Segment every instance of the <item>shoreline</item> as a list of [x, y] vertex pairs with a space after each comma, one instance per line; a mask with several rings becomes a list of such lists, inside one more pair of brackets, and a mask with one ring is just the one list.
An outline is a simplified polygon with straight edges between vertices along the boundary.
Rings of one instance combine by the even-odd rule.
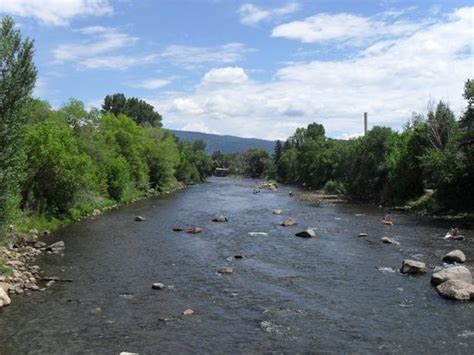
[[148, 191], [137, 197], [132, 198], [128, 200], [94, 209], [92, 212], [85, 214], [76, 219], [62, 219], [55, 229], [38, 231], [37, 229], [30, 229], [27, 233], [19, 232], [14, 229], [8, 234], [6, 245], [0, 246], [0, 309], [11, 304], [11, 295], [24, 295], [29, 296], [32, 292], [39, 291], [43, 291], [56, 282], [60, 282], [62, 280], [47, 279], [36, 262], [38, 256], [45, 253], [63, 254], [65, 249], [64, 242], [62, 244], [55, 243], [48, 245], [40, 240], [40, 236], [48, 235], [53, 232], [77, 222], [87, 219], [94, 219], [98, 216], [107, 211], [120, 208], [126, 205], [131, 204], [140, 200], [164, 196], [186, 188], [187, 185], [180, 183], [175, 186], [162, 192], [152, 192]]
[[329, 193], [322, 190], [305, 190], [295, 186], [299, 190], [295, 193], [295, 197], [302, 202], [318, 204], [326, 202], [326, 203], [341, 204], [367, 204], [380, 207], [390, 211], [399, 211], [409, 213], [421, 217], [428, 217], [433, 219], [448, 220], [457, 220], [465, 222], [474, 222], [474, 213], [463, 211], [455, 213], [447, 213], [431, 212], [427, 210], [423, 210], [417, 209], [408, 205], [401, 206], [393, 205], [383, 205], [370, 202], [363, 202], [351, 199], [347, 196]]

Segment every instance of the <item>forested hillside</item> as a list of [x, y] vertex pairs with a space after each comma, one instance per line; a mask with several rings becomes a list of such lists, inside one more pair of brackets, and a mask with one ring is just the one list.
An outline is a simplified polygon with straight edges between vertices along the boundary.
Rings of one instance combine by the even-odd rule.
[[271, 141], [253, 138], [245, 138], [227, 135], [220, 135], [189, 131], [171, 130], [181, 141], [189, 141], [202, 140], [206, 142], [206, 152], [210, 154], [216, 151], [219, 151], [223, 153], [243, 153], [251, 148], [255, 148], [262, 149], [270, 153], [272, 152], [275, 142]]

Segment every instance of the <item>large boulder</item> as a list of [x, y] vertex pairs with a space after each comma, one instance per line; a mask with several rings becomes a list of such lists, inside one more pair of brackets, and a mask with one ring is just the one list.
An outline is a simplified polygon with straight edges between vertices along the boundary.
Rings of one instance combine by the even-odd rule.
[[470, 270], [463, 266], [452, 266], [434, 273], [431, 278], [431, 283], [436, 286], [446, 281], [452, 280], [462, 281], [472, 285], [472, 276]]
[[293, 226], [297, 224], [296, 220], [293, 219], [293, 218], [289, 218], [287, 219], [280, 224], [282, 226], [286, 227]]
[[400, 272], [403, 274], [415, 275], [419, 274], [423, 274], [427, 272], [427, 268], [425, 263], [417, 261], [411, 260], [404, 260], [401, 267]]
[[305, 230], [297, 233], [294, 235], [300, 237], [305, 238], [315, 238], [316, 236], [316, 234], [314, 230], [312, 229], [307, 229]]
[[460, 280], [447, 280], [436, 287], [437, 292], [443, 297], [460, 301], [467, 301], [474, 298], [474, 285]]
[[11, 299], [9, 297], [7, 293], [3, 288], [4, 287], [0, 287], [0, 307], [6, 306], [10, 304], [11, 303]]
[[464, 253], [461, 250], [457, 249], [448, 253], [443, 257], [443, 261], [447, 262], [448, 263], [463, 263], [466, 261], [466, 257]]
[[58, 241], [46, 247], [46, 251], [49, 251], [55, 253], [61, 252], [65, 250], [65, 245], [64, 241]]
[[212, 220], [214, 222], [227, 222], [228, 220], [228, 218], [222, 215], [217, 215], [219, 216], [215, 216]]

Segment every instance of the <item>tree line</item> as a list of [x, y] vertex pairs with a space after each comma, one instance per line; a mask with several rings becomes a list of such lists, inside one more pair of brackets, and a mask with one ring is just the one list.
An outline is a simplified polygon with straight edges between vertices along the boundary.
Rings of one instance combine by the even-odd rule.
[[37, 76], [37, 71], [33, 62], [34, 46], [31, 40], [22, 38], [12, 19], [7, 17], [2, 19], [0, 33], [0, 236], [6, 234], [8, 225], [13, 222], [28, 225], [28, 221], [46, 221], [46, 227], [49, 221], [74, 220], [98, 208], [124, 201], [149, 193], [158, 193], [171, 190], [181, 185], [198, 182], [206, 178], [212, 171], [212, 160], [205, 152], [204, 142], [182, 143], [170, 132], [161, 127], [161, 116], [150, 104], [136, 98], [127, 98], [121, 93], [106, 96], [101, 110], [93, 108], [88, 110], [81, 101], [71, 99], [56, 110], [47, 102], [31, 97]]
[[467, 105], [462, 115], [457, 118], [447, 104], [441, 101], [436, 104], [430, 103], [427, 114], [414, 114], [399, 133], [387, 127], [375, 126], [363, 136], [348, 140], [337, 140], [326, 137], [324, 128], [321, 124], [313, 123], [304, 128], [299, 128], [285, 142], [277, 141], [272, 158], [263, 150], [251, 150], [240, 156], [227, 156], [223, 163], [243, 172], [246, 176], [271, 178], [283, 183], [299, 185], [309, 189], [323, 189], [328, 192], [341, 194], [358, 201], [382, 203], [395, 205], [408, 203], [413, 207], [435, 211], [474, 211], [474, 80], [468, 78], [464, 87], [464, 97], [467, 101]]

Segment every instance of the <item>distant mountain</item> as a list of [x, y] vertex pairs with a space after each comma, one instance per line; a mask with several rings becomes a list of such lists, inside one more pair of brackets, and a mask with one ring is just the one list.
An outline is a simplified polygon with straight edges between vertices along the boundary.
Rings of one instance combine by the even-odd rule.
[[244, 152], [250, 148], [260, 148], [265, 150], [270, 154], [273, 152], [275, 141], [271, 141], [253, 138], [245, 138], [227, 135], [219, 135], [188, 131], [171, 130], [181, 141], [194, 141], [200, 139], [207, 143], [206, 151], [209, 153], [219, 150], [223, 153], [240, 153]]

